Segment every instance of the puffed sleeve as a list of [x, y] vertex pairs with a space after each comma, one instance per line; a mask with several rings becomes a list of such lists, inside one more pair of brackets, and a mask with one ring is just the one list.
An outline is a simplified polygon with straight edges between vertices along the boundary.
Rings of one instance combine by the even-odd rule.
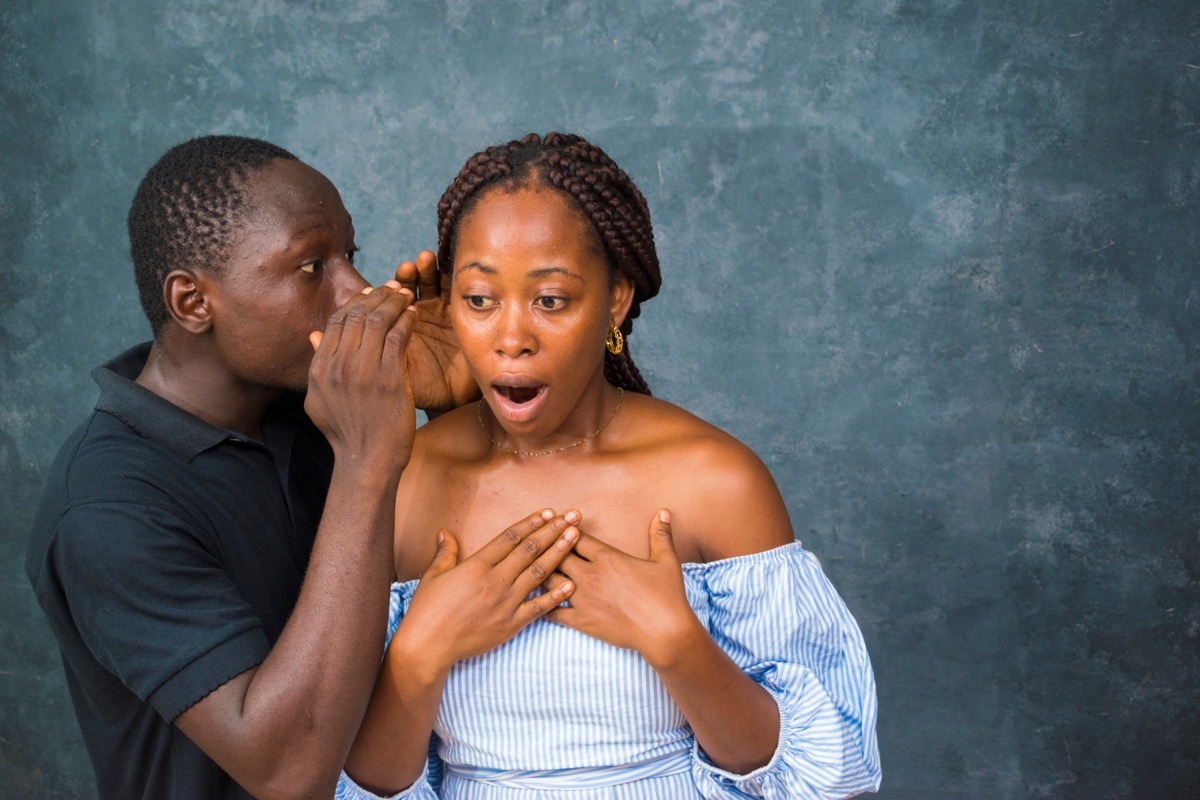
[[[432, 735], [426, 765], [418, 779], [409, 787], [398, 794], [387, 796], [376, 795], [359, 786], [343, 771], [340, 776], [335, 795], [335, 800], [437, 800], [441, 781], [441, 761], [437, 754], [437, 737]], [[395, 583], [392, 587], [389, 605], [389, 619], [385, 643], [389, 643], [410, 603], [417, 584], [416, 580], [403, 583]]]
[[795, 542], [769, 551], [710, 563], [683, 565], [689, 600], [716, 641], [745, 672], [771, 694], [778, 704], [781, 726], [777, 750], [766, 765], [746, 775], [732, 774], [713, 765], [698, 746], [694, 747], [692, 773], [700, 793], [707, 798], [762, 798], [796, 800], [803, 798], [843, 798], [879, 789], [881, 774], [876, 733], [877, 702], [873, 673], [859, 627], [812, 554]]

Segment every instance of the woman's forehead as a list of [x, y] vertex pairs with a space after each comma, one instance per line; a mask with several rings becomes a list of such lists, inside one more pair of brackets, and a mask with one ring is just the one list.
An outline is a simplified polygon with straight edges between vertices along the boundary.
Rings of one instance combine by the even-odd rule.
[[595, 252], [599, 243], [590, 221], [570, 199], [557, 190], [539, 187], [511, 190], [499, 187], [483, 193], [459, 225], [456, 241], [456, 263], [465, 250], [484, 249], [493, 251], [517, 248], [570, 251], [584, 249]]

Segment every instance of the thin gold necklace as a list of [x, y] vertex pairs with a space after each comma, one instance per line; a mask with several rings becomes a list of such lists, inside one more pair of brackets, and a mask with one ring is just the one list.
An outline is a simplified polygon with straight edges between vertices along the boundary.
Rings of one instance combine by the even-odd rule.
[[593, 433], [571, 444], [556, 449], [541, 451], [527, 451], [508, 448], [502, 445], [491, 436], [482, 416], [482, 411], [485, 401], [481, 399], [477, 406], [477, 417], [481, 428], [488, 441], [501, 451], [506, 453], [529, 457], [546, 456], [575, 448], [596, 437], [605, 430], [615, 417], [621, 405], [625, 389], [618, 387], [619, 393], [617, 403], [607, 420]]

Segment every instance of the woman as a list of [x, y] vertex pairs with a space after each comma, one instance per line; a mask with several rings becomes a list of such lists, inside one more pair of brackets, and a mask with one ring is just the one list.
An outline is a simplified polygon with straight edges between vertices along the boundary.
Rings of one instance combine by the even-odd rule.
[[[453, 327], [484, 399], [438, 418], [421, 430], [398, 493], [393, 636], [367, 717], [346, 766], [341, 797], [371, 797], [404, 789], [398, 796], [524, 800], [529, 798], [842, 797], [879, 787], [873, 677], [860, 632], [813, 557], [794, 541], [784, 502], [763, 463], [735, 439], [669, 403], [654, 399], [630, 357], [627, 339], [642, 302], [658, 293], [660, 279], [648, 209], [634, 183], [601, 150], [575, 135], [531, 136], [472, 156], [439, 203], [439, 266], [450, 277]], [[485, 545], [480, 535], [532, 504], [549, 502], [573, 523], [556, 546], [575, 548], [543, 584], [553, 597], [571, 599], [493, 650], [439, 634], [409, 608], [449, 603], [438, 576]], [[432, 729], [436, 749], [426, 756]]]

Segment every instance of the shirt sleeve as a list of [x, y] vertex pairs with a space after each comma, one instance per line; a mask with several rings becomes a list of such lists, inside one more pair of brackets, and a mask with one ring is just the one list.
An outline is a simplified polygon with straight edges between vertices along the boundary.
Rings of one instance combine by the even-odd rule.
[[877, 702], [873, 673], [860, 629], [813, 555], [796, 543], [765, 552], [706, 564], [684, 565], [692, 607], [707, 610], [709, 632], [730, 657], [774, 698], [779, 707], [780, 728], [778, 748], [766, 765], [745, 775], [732, 774], [713, 765], [698, 745], [693, 748], [693, 777], [702, 796], [709, 798], [766, 798], [784, 800], [843, 798], [879, 789], [881, 774], [876, 733]]
[[48, 558], [48, 571], [39, 580], [53, 580], [85, 645], [100, 663], [141, 699], [150, 703], [168, 722], [240, 673], [261, 663], [269, 653], [269, 644], [257, 616], [241, 596], [217, 554], [208, 549], [194, 527], [167, 509], [129, 503], [101, 502], [72, 507], [58, 520]]
[[[412, 786], [395, 795], [383, 796], [376, 795], [361, 787], [343, 771], [339, 780], [334, 800], [437, 800], [442, 777], [442, 763], [437, 753], [437, 735], [431, 735], [428, 757], [422, 773]], [[392, 587], [389, 604], [389, 617], [385, 645], [389, 644], [412, 598], [417, 582], [410, 581], [405, 583], [395, 583]]]
[[334, 800], [438, 800], [438, 796], [429, 780], [429, 763], [413, 785], [397, 794], [384, 796], [374, 794], [358, 785], [343, 771], [340, 776], [335, 795]]

